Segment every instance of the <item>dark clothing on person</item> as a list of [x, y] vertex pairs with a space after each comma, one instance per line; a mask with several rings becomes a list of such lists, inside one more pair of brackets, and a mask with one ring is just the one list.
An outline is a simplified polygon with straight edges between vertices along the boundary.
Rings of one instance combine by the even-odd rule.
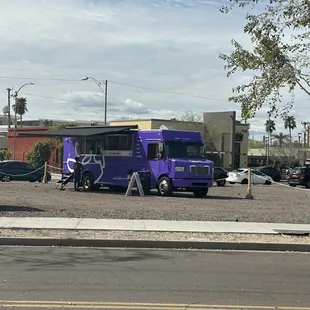
[[74, 187], [76, 190], [79, 189], [80, 185], [81, 174], [83, 167], [81, 163], [77, 161], [76, 161], [73, 166], [74, 172]]

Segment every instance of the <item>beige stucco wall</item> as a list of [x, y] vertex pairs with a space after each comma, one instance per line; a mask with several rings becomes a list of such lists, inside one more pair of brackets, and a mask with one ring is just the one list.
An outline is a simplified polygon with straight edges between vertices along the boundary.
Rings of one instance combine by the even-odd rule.
[[151, 125], [151, 120], [122, 120], [120, 121], [110, 121], [110, 125], [113, 126], [119, 126], [134, 125], [138, 125], [138, 128], [143, 130], [148, 129], [153, 129]]
[[167, 120], [155, 119], [152, 119], [148, 120], [128, 120], [114, 121], [110, 121], [110, 125], [112, 126], [131, 125], [138, 125], [138, 128], [143, 130], [148, 129], [158, 129], [163, 125], [167, 126], [171, 126], [178, 130], [189, 130], [198, 131], [202, 133], [205, 127], [203, 123], [199, 122], [189, 122], [185, 121]]
[[0, 134], [0, 149], [8, 149], [8, 137]]
[[209, 146], [213, 148], [209, 151], [226, 152], [226, 154], [221, 155], [223, 162], [223, 167], [227, 168], [231, 168], [233, 164], [233, 147], [234, 139], [233, 141], [234, 133], [234, 122], [236, 115], [235, 111], [222, 111], [220, 112], [205, 112], [203, 115], [203, 121], [207, 128], [211, 139], [213, 143]]
[[249, 125], [247, 124], [235, 124], [235, 133], [239, 133], [243, 134], [243, 138], [240, 144], [240, 168], [244, 168], [248, 166], [248, 141], [249, 129]]

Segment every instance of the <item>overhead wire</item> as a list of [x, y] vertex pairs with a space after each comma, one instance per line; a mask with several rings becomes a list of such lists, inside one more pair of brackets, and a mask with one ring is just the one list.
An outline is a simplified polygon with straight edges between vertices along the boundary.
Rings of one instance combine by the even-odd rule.
[[[204, 96], [193, 94], [184, 93], [171, 91], [160, 89], [153, 88], [139, 85], [135, 85], [127, 83], [119, 82], [111, 80], [108, 80], [108, 83], [134, 88], [148, 90], [153, 92], [157, 92], [169, 94], [174, 95], [183, 96], [201, 99], [213, 100], [222, 101], [228, 102], [228, 100], [223, 98], [217, 98]], [[84, 82], [86, 81], [74, 79], [64, 79], [54, 78], [24, 77], [6, 76], [2, 76], [0, 79], [15, 79], [32, 80], [53, 81], [57, 81], [78, 82]], [[96, 79], [102, 83], [104, 83], [104, 80], [100, 79]]]

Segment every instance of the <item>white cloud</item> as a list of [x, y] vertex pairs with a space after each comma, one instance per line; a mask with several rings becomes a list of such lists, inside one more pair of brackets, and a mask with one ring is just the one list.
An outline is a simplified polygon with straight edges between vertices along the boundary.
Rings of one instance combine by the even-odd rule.
[[[59, 118], [103, 120], [104, 116], [103, 94], [93, 81], [78, 81], [86, 75], [108, 80], [108, 119], [126, 116], [137, 117], [158, 117], [167, 118], [179, 116], [182, 112], [190, 109], [197, 111], [238, 110], [238, 106], [228, 102], [226, 98], [231, 95], [231, 87], [247, 77], [242, 74], [228, 80], [223, 69], [224, 64], [218, 57], [219, 52], [227, 52], [231, 49], [230, 40], [234, 38], [247, 45], [249, 40], [242, 35], [243, 14], [238, 10], [228, 15], [219, 14], [219, 7], [226, 1], [204, 0], [122, 0], [116, 1], [96, 0], [43, 0], [39, 1], [25, 0], [0, 0], [1, 9], [0, 14], [0, 76], [24, 77], [24, 79], [0, 79], [0, 109], [6, 104], [5, 88], [13, 86], [15, 90], [24, 83], [34, 78], [35, 85], [23, 89], [20, 94], [27, 96], [29, 112], [25, 118]], [[304, 117], [309, 100], [301, 95], [295, 109], [297, 118]], [[172, 92], [194, 94], [203, 98], [185, 96], [125, 86], [112, 81]], [[257, 132], [263, 131], [266, 115], [261, 111], [252, 123], [253, 130]]]

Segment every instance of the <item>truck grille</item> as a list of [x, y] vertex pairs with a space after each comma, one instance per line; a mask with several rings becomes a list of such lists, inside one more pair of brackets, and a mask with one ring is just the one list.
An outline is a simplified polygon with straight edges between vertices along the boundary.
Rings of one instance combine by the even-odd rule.
[[210, 171], [210, 167], [208, 166], [201, 166], [191, 165], [190, 168], [190, 173], [193, 175], [208, 175]]

